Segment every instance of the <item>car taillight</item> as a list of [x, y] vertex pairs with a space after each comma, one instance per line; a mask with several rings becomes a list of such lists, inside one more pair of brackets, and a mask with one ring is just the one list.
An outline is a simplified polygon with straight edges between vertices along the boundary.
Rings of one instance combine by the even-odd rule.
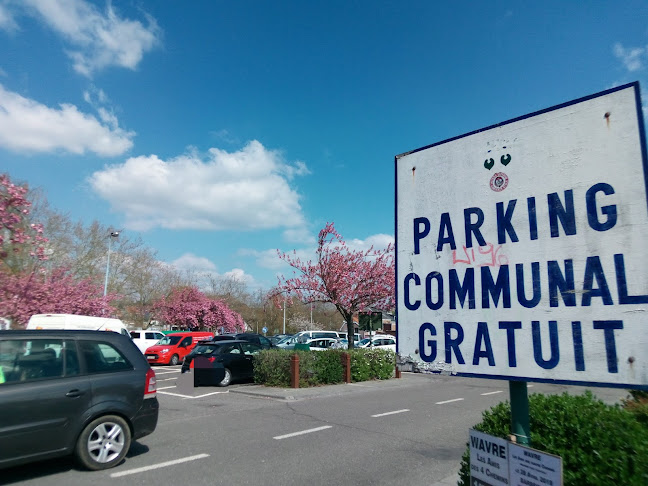
[[152, 398], [156, 397], [156, 388], [157, 390], [156, 381], [156, 377], [155, 373], [153, 369], [149, 368], [146, 374], [146, 381], [144, 394], [144, 398]]

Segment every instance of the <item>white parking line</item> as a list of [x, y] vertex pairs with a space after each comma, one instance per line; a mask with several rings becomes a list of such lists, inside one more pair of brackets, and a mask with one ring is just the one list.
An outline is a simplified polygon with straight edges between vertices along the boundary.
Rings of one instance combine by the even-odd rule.
[[408, 409], [403, 409], [401, 410], [393, 411], [379, 414], [371, 415], [371, 417], [375, 418], [389, 415], [398, 414], [411, 411]]
[[178, 370], [162, 371], [158, 372], [157, 370], [156, 372], [156, 376], [161, 375], [175, 373], [180, 373], [181, 371], [179, 368]]
[[175, 396], [187, 399], [203, 398], [204, 397], [217, 394], [229, 393], [229, 390], [213, 392], [201, 395], [195, 396], [185, 395], [176, 393], [161, 391], [160, 392], [158, 388], [158, 393], [168, 395]]
[[164, 381], [176, 380], [178, 378], [166, 378], [164, 379], [158, 379], [155, 381], [159, 382]]
[[445, 404], [460, 401], [464, 400], [464, 398], [456, 398], [458, 399], [454, 399], [438, 402], [434, 403], [438, 405]]
[[174, 386], [160, 387], [158, 387], [157, 390], [158, 391], [166, 389], [175, 388], [176, 388], [176, 385], [172, 385]]
[[204, 458], [209, 457], [209, 454], [200, 454], [194, 456], [173, 460], [161, 463], [129, 470], [113, 473], [110, 476], [113, 478], [129, 475], [156, 469], [170, 466], [182, 463]]
[[493, 391], [491, 392], [483, 393], [480, 395], [484, 396], [496, 394], [502, 393], [502, 391]]
[[332, 428], [332, 426], [321, 426], [323, 427], [319, 427], [292, 433], [284, 435], [272, 437], [274, 438], [272, 439], [279, 440], [292, 437], [310, 433], [316, 432], [327, 429]]

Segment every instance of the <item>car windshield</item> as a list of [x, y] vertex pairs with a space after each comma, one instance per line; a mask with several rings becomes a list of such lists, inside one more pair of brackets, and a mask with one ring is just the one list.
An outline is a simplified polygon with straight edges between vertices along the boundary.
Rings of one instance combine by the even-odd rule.
[[163, 345], [174, 345], [178, 343], [183, 337], [184, 336], [174, 335], [176, 336], [168, 335], [170, 336], [166, 336], [159, 341], [158, 344]]
[[276, 344], [285, 344], [289, 342], [292, 338], [292, 336], [288, 336], [279, 340]]
[[365, 338], [357, 343], [358, 346], [362, 346], [361, 347], [366, 345], [369, 344], [370, 340], [369, 338]]

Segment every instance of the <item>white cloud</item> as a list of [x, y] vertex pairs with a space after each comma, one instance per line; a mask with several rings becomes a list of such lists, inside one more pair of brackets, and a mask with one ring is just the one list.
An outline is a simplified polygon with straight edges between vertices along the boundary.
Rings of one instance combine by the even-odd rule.
[[382, 234], [371, 235], [365, 240], [354, 239], [346, 241], [347, 245], [351, 250], [360, 251], [368, 251], [372, 246], [374, 250], [385, 250], [390, 244], [394, 246], [395, 240], [392, 235]]
[[287, 242], [307, 244], [311, 244], [315, 243], [316, 239], [310, 232], [307, 228], [303, 227], [299, 228], [294, 228], [288, 229], [283, 232], [283, 237]]
[[0, 29], [8, 31], [15, 31], [18, 27], [15, 21], [11, 12], [6, 4], [0, 3]]
[[[282, 260], [279, 257], [276, 249], [271, 249], [260, 251], [249, 249], [241, 249], [238, 254], [245, 256], [251, 256], [256, 258], [256, 263], [261, 267], [276, 270], [283, 269], [288, 270], [289, 266]], [[363, 240], [357, 239], [347, 240], [346, 243], [348, 248], [352, 251], [366, 251], [373, 246], [374, 250], [383, 250], [387, 248], [389, 244], [394, 244], [394, 238], [392, 235], [380, 234], [370, 236]], [[310, 261], [314, 262], [316, 258], [316, 247], [312, 245], [297, 249], [285, 251], [289, 255], [291, 259], [299, 258], [304, 263]]]
[[117, 119], [100, 121], [91, 115], [80, 112], [76, 106], [69, 104], [60, 104], [58, 109], [49, 107], [6, 90], [0, 84], [0, 146], [13, 151], [36, 152], [48, 152], [60, 150], [76, 154], [83, 154], [87, 152], [93, 152], [101, 156], [112, 156], [121, 155], [132, 147], [135, 133], [125, 131], [117, 126]]
[[92, 4], [83, 0], [23, 0], [28, 12], [34, 14], [52, 29], [65, 38], [71, 47], [68, 53], [74, 64], [74, 68], [78, 73], [90, 77], [94, 72], [110, 66], [117, 66], [131, 69], [135, 69], [145, 54], [160, 43], [160, 30], [153, 18], [147, 15], [147, 26], [136, 20], [122, 19], [108, 1], [105, 13]]
[[620, 43], [616, 43], [614, 47], [614, 53], [617, 58], [621, 60], [627, 70], [633, 72], [640, 70], [643, 66], [643, 59], [648, 53], [648, 48], [639, 47], [637, 48], [624, 48]]
[[258, 141], [252, 141], [239, 151], [230, 153], [219, 149], [211, 148], [204, 161], [196, 152], [165, 161], [154, 155], [130, 158], [123, 164], [110, 166], [93, 174], [88, 181], [101, 197], [109, 201], [114, 210], [125, 214], [127, 228], [143, 231], [157, 227], [172, 229], [230, 230], [251, 230], [277, 228], [297, 228], [304, 225], [304, 219], [299, 201], [299, 196], [284, 174], [290, 171], [290, 167], [276, 151], [268, 150]]
[[222, 275], [224, 278], [231, 279], [235, 281], [240, 282], [244, 284], [249, 287], [256, 285], [255, 279], [250, 275], [246, 274], [244, 270], [237, 268], [235, 268], [227, 272]]
[[192, 272], [194, 271], [199, 272], [216, 272], [216, 265], [208, 259], [204, 257], [199, 257], [191, 253], [187, 253], [170, 263], [171, 265], [180, 270]]

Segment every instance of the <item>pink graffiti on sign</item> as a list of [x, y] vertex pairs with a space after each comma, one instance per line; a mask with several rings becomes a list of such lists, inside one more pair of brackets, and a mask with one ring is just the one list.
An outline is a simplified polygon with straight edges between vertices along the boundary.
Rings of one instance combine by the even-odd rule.
[[453, 266], [459, 263], [463, 263], [467, 265], [475, 265], [478, 267], [489, 266], [494, 267], [508, 264], [508, 258], [500, 252], [502, 245], [495, 246], [491, 243], [486, 244], [488, 245], [478, 247], [476, 253], [474, 248], [469, 249], [465, 246], [461, 247], [465, 256], [465, 260], [462, 255], [457, 255], [458, 250], [452, 250]]

